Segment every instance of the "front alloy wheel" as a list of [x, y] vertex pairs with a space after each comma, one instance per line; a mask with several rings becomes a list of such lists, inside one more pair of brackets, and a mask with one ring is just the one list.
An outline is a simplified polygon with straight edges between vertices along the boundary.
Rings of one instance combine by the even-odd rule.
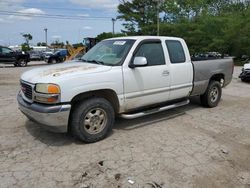
[[84, 120], [83, 127], [86, 132], [93, 135], [96, 134], [100, 133], [105, 127], [107, 123], [107, 116], [106, 112], [103, 109], [99, 108], [94, 108], [89, 111], [84, 118]]
[[20, 59], [18, 62], [18, 66], [22, 67], [26, 67], [27, 66], [27, 62], [23, 59]]
[[81, 102], [75, 105], [74, 106], [71, 113], [70, 122], [70, 130], [73, 134], [74, 135], [81, 140], [87, 143], [90, 143], [98, 141], [104, 139], [111, 131], [114, 123], [114, 119], [115, 115], [113, 107], [108, 100], [107, 100], [103, 98], [98, 98], [94, 97], [96, 98], [85, 99]]

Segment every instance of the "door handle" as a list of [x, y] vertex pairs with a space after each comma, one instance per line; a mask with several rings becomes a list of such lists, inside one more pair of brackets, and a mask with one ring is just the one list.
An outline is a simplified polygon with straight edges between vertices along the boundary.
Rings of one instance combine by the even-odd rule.
[[164, 70], [162, 73], [162, 76], [169, 76], [170, 72], [168, 70]]

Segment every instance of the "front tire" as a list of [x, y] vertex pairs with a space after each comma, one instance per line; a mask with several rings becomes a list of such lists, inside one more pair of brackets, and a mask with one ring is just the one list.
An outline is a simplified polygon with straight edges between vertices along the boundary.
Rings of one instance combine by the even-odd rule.
[[200, 100], [201, 98], [201, 104], [206, 107], [212, 108], [217, 106], [220, 101], [222, 93], [222, 90], [220, 82], [216, 81], [211, 81], [208, 86], [207, 90], [206, 90], [205, 94], [201, 95]]
[[56, 59], [53, 58], [53, 59], [48, 60], [48, 64], [56, 64], [57, 63]]
[[241, 78], [242, 83], [243, 82], [246, 82], [246, 79], [245, 78]]
[[18, 66], [22, 67], [26, 67], [27, 65], [27, 61], [25, 59], [22, 59], [18, 60]]
[[88, 99], [80, 103], [79, 105], [75, 106], [72, 112], [70, 126], [72, 134], [81, 140], [87, 143], [91, 143], [96, 142], [103, 139], [111, 132], [114, 122], [114, 110], [110, 102], [103, 98], [91, 98], [93, 99]]

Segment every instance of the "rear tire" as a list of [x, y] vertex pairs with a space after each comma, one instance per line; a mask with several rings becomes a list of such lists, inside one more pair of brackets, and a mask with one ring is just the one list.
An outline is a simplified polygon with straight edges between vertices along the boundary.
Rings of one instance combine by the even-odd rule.
[[70, 129], [73, 135], [77, 137], [79, 139], [87, 143], [91, 143], [96, 142], [105, 138], [111, 131], [114, 123], [114, 119], [115, 115], [114, 110], [110, 102], [103, 98], [94, 98], [90, 99], [86, 99], [86, 100], [81, 102], [79, 105], [75, 106], [71, 114]]
[[205, 94], [201, 95], [200, 100], [201, 100], [201, 104], [206, 107], [212, 108], [217, 106], [220, 101], [222, 93], [222, 90], [220, 82], [216, 81], [211, 81], [208, 86], [207, 90], [206, 90]]

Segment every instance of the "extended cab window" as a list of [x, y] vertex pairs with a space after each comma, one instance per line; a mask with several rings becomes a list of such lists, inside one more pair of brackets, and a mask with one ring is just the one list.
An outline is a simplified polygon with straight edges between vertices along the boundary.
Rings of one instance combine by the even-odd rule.
[[165, 60], [163, 51], [162, 46], [160, 42], [150, 42], [148, 43], [143, 43], [138, 50], [135, 55], [135, 57], [145, 57], [147, 60], [148, 66], [160, 65], [164, 65], [165, 64]]
[[182, 45], [179, 41], [171, 40], [166, 40], [166, 44], [168, 49], [169, 54], [171, 63], [184, 63], [186, 60], [184, 51]]

